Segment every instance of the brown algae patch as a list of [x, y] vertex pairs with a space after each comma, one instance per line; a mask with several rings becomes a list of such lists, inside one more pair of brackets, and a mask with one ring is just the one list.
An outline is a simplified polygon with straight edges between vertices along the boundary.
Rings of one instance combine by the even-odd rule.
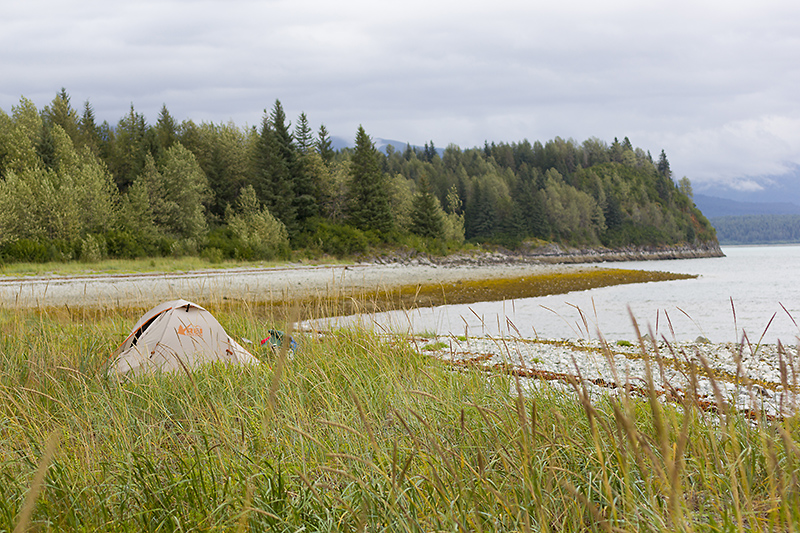
[[[589, 267], [577, 269], [537, 272], [493, 277], [492, 273], [482, 273], [483, 278], [475, 279], [475, 272], [465, 272], [462, 280], [452, 276], [446, 280], [411, 283], [398, 281], [395, 285], [384, 279], [372, 286], [339, 284], [336, 288], [301, 291], [288, 287], [277, 294], [273, 292], [254, 292], [244, 296], [213, 292], [202, 296], [193, 296], [192, 300], [214, 313], [220, 312], [238, 315], [244, 312], [266, 322], [274, 324], [335, 316], [430, 307], [448, 304], [468, 304], [484, 301], [501, 301], [566, 293], [613, 285], [696, 278], [698, 276], [655, 271]], [[152, 306], [151, 302], [122, 305], [105, 305], [98, 307], [66, 304], [39, 306], [38, 310], [47, 314], [64, 314], [66, 319], [85, 320], [106, 312], [110, 308], [118, 309], [125, 317], [137, 317]]]
[[483, 301], [497, 301], [544, 296], [615, 285], [696, 278], [696, 275], [616, 269], [592, 269], [575, 271], [528, 275], [519, 277], [461, 281], [428, 285], [407, 286], [400, 289], [400, 300], [406, 305], [426, 307], [448, 304], [468, 304]]
[[462, 280], [458, 281], [400, 285], [393, 287], [384, 287], [373, 290], [357, 289], [341, 291], [335, 296], [324, 295], [313, 298], [290, 301], [286, 300], [273, 302], [274, 310], [300, 307], [302, 318], [321, 318], [325, 317], [439, 306], [449, 304], [469, 304], [484, 301], [499, 301], [544, 296], [615, 285], [689, 279], [698, 277], [694, 275], [655, 271], [592, 268], [512, 277]]

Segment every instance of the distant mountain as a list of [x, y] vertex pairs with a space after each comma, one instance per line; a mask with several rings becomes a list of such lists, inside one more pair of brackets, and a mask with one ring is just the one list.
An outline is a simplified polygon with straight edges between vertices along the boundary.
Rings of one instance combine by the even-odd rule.
[[800, 215], [800, 205], [785, 201], [738, 201], [714, 196], [710, 196], [703, 194], [694, 194], [694, 201], [696, 205], [708, 219], [719, 217], [728, 216], [753, 215]]
[[[372, 139], [375, 146], [381, 152], [386, 153], [387, 147], [391, 145], [395, 151], [402, 152], [404, 151], [409, 143], [400, 141], [373, 137]], [[340, 150], [344, 148], [353, 148], [355, 145], [353, 140], [342, 137], [332, 136], [331, 139], [333, 148], [336, 150]], [[445, 152], [442, 148], [436, 147], [436, 149], [440, 156]], [[411, 145], [412, 148], [422, 150], [424, 146]]]
[[748, 187], [742, 187], [742, 181], [737, 187], [735, 181], [730, 183], [697, 184], [694, 188], [695, 196], [699, 194], [738, 202], [751, 203], [788, 203], [800, 204], [800, 165], [793, 165], [785, 174], [777, 175], [750, 177], [746, 179]]
[[749, 178], [747, 190], [742, 190], [726, 185], [716, 185], [704, 187], [694, 194], [694, 202], [716, 229], [718, 239], [721, 244], [749, 244], [794, 243], [800, 241], [800, 204], [795, 202], [800, 202], [800, 167], [796, 167], [793, 171], [781, 176], [769, 176]]
[[333, 150], [341, 150], [345, 148], [354, 148], [354, 141], [355, 140], [337, 136], [331, 136], [331, 142]]

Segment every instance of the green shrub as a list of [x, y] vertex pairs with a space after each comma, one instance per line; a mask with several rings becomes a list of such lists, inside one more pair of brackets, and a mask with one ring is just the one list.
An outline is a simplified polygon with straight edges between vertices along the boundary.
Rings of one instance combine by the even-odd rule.
[[206, 248], [213, 248], [219, 250], [223, 258], [229, 259], [233, 259], [237, 257], [237, 250], [244, 246], [240, 239], [236, 235], [230, 227], [226, 226], [221, 226], [210, 231], [207, 238]]
[[18, 240], [4, 244], [0, 249], [0, 255], [4, 262], [10, 263], [17, 262], [42, 262], [46, 261], [47, 253], [47, 248], [44, 244], [32, 239], [20, 239]]
[[209, 262], [213, 264], [218, 264], [223, 262], [224, 258], [222, 250], [218, 248], [214, 247], [205, 247], [201, 253], [201, 257]]
[[90, 234], [81, 239], [80, 246], [80, 260], [87, 263], [94, 262], [98, 262], [106, 256], [106, 243], [104, 238], [99, 235], [92, 235]]
[[287, 229], [283, 223], [272, 215], [266, 207], [261, 205], [252, 186], [244, 187], [237, 202], [236, 210], [229, 208], [226, 212], [226, 220], [230, 229], [242, 244], [237, 250], [237, 257], [243, 259], [271, 259], [277, 256], [285, 254], [289, 246]]
[[107, 253], [109, 257], [131, 259], [141, 257], [148, 257], [157, 256], [164, 257], [170, 255], [174, 239], [163, 236], [156, 236], [143, 232], [136, 232], [128, 230], [111, 230], [105, 234], [105, 238]]
[[305, 240], [308, 247], [320, 249], [325, 253], [340, 258], [366, 252], [373, 246], [378, 244], [379, 240], [373, 232], [365, 232], [346, 224], [337, 224], [324, 221], [318, 221], [314, 226], [314, 231]]
[[7, 263], [25, 262], [40, 263], [53, 261], [58, 262], [68, 261], [80, 255], [80, 241], [73, 243], [63, 240], [49, 240], [27, 239], [28, 238], [6, 243], [0, 247], [0, 261]]

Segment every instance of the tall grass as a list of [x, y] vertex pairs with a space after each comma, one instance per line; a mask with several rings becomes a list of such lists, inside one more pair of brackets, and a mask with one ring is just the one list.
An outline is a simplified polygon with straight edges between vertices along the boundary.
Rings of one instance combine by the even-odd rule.
[[[542, 383], [530, 388], [523, 378], [449, 366], [419, 353], [408, 338], [385, 339], [361, 330], [346, 330], [324, 335], [298, 334], [299, 348], [292, 357], [248, 345], [265, 364], [249, 368], [206, 367], [188, 375], [154, 375], [119, 384], [103, 376], [102, 365], [143, 310], [129, 307], [102, 311], [0, 309], [0, 531], [29, 528], [45, 531], [414, 531], [793, 531], [800, 527], [800, 426], [797, 419], [753, 420], [728, 410], [720, 397], [716, 414], [699, 408], [688, 394], [683, 405], [664, 405], [655, 396], [593, 396], [576, 379], [572, 395]], [[280, 324], [255, 302], [206, 303], [233, 337], [254, 339]]]

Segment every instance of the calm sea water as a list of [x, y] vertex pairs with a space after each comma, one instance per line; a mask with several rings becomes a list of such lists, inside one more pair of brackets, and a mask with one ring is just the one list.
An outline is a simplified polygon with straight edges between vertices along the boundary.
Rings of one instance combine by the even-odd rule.
[[632, 315], [644, 333], [651, 331], [670, 340], [691, 341], [702, 335], [714, 342], [740, 342], [744, 333], [754, 344], [763, 336], [763, 342], [795, 345], [798, 341], [800, 317], [800, 245], [786, 246], [748, 246], [722, 247], [727, 257], [683, 260], [607, 263], [607, 267], [665, 271], [700, 275], [695, 279], [609, 287], [552, 296], [460, 305], [451, 305], [419, 310], [409, 313], [385, 313], [371, 316], [380, 326], [400, 330], [460, 335], [510, 335], [528, 338], [575, 338], [597, 339], [600, 333], [608, 340], [635, 340]]

